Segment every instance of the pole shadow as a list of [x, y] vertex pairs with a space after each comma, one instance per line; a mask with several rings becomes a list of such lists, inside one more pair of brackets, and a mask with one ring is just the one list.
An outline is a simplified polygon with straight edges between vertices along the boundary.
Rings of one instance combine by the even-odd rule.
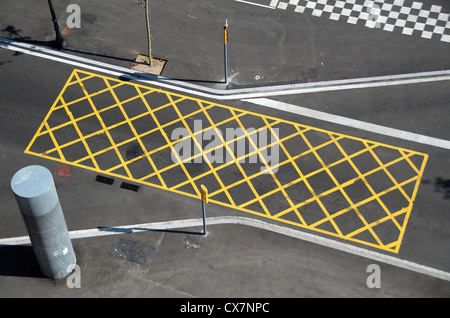
[[148, 231], [157, 232], [174, 233], [179, 234], [198, 235], [204, 235], [203, 231], [196, 232], [192, 231], [175, 230], [165, 229], [140, 228], [127, 228], [129, 229], [110, 227], [102, 227], [100, 226], [96, 228], [100, 231], [117, 233], [118, 234], [125, 234], [132, 233], [135, 231], [133, 230], [140, 231]]
[[[93, 57], [97, 57], [132, 63], [135, 62], [134, 59], [120, 57], [83, 51], [72, 48], [68, 44], [65, 48], [60, 48], [56, 39], [48, 41], [35, 40], [28, 36], [22, 35], [23, 31], [21, 29], [17, 29], [14, 25], [6, 25], [0, 31], [0, 33], [6, 33], [6, 39], [34, 45], [47, 47], [70, 53], [76, 53]], [[226, 80], [219, 81], [215, 80], [180, 78], [167, 78], [147, 73], [140, 72], [136, 72], [132, 75], [123, 75], [118, 78], [123, 81], [136, 80], [134, 79], [163, 80], [169, 82], [189, 82], [194, 83], [217, 84], [222, 84], [226, 83]]]

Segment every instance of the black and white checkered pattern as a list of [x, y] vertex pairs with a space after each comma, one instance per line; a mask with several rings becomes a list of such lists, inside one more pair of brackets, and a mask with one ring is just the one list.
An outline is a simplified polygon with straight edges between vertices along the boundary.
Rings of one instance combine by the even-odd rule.
[[414, 33], [419, 34], [423, 38], [431, 39], [433, 36], [440, 37], [441, 41], [450, 43], [450, 28], [449, 13], [444, 11], [442, 7], [437, 5], [425, 5], [419, 2], [414, 2], [402, 0], [279, 0], [281, 1], [272, 0], [271, 5], [272, 7], [285, 10], [291, 7], [298, 13], [309, 13], [314, 16], [321, 17], [326, 16], [330, 19], [335, 21], [344, 20], [348, 23], [353, 24], [361, 23], [370, 28], [379, 28], [383, 30], [392, 32], [395, 29], [400, 29], [403, 34], [410, 35]]

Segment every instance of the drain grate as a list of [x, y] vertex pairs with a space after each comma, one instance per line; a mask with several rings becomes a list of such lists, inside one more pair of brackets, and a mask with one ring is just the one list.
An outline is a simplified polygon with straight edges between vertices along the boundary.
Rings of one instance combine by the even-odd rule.
[[96, 176], [96, 181], [99, 182], [104, 183], [110, 185], [112, 185], [114, 183], [114, 179], [112, 178], [107, 177], [99, 175]]
[[149, 247], [134, 241], [121, 238], [116, 238], [114, 243], [111, 249], [110, 254], [112, 256], [123, 259], [143, 265], [148, 265], [152, 259], [156, 251], [156, 248]]
[[129, 190], [136, 192], [139, 190], [140, 186], [139, 186], [132, 184], [124, 182], [122, 182], [120, 186], [120, 188], [126, 189]]

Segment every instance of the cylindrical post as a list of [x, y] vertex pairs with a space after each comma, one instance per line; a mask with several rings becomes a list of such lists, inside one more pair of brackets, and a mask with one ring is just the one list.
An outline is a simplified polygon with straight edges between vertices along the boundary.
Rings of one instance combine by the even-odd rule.
[[202, 184], [201, 187], [201, 196], [202, 204], [203, 222], [203, 235], [205, 235], [207, 234], [206, 229], [206, 217], [205, 208], [205, 204], [208, 203], [208, 191], [206, 187]]
[[206, 218], [205, 207], [205, 203], [206, 202], [202, 201], [202, 205], [203, 219], [203, 235], [206, 235]]
[[36, 256], [42, 273], [47, 277], [55, 279], [59, 279], [64, 277], [71, 273], [76, 264], [76, 259], [55, 186], [51, 172], [43, 166], [32, 165], [21, 169], [14, 175], [11, 181], [11, 187], [16, 199], [24, 221]]
[[229, 83], [228, 82], [228, 64], [227, 51], [228, 33], [228, 19], [226, 19], [226, 22], [224, 26], [224, 68], [225, 80], [225, 84]]

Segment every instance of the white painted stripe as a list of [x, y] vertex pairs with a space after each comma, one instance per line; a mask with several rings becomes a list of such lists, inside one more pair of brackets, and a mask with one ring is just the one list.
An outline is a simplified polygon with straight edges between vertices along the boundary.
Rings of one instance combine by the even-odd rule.
[[[137, 72], [129, 69], [76, 56], [8, 39], [0, 38], [0, 47], [19, 52], [72, 65], [78, 67], [119, 77], [124, 75], [141, 82], [151, 85], [217, 100], [223, 100], [242, 99], [254, 103], [259, 102], [270, 108], [273, 103], [259, 97], [266, 97], [297, 94], [354, 89], [423, 83], [425, 82], [450, 80], [450, 70], [395, 75], [366, 78], [329, 81], [275, 86], [229, 90], [218, 90], [156, 76], [145, 74], [146, 78], [153, 76], [154, 80], [145, 79]], [[366, 123], [347, 118], [341, 120], [341, 124], [390, 136], [444, 148], [449, 149], [449, 141], [439, 139], [407, 132], [395, 129]], [[335, 118], [340, 117], [333, 115], [306, 109], [299, 106], [284, 104], [284, 111], [296, 113], [315, 118], [326, 118], [330, 121], [335, 122]], [[282, 110], [280, 103], [276, 108]]]
[[446, 70], [383, 76], [327, 81], [249, 88], [227, 90], [210, 88], [168, 78], [146, 74], [129, 69], [49, 49], [7, 39], [0, 38], [0, 47], [14, 51], [36, 56], [47, 59], [115, 76], [127, 76], [131, 79], [144, 83], [189, 94], [194, 94], [198, 96], [220, 100], [244, 99], [299, 94], [344, 90], [412, 84], [450, 80], [450, 70]]
[[275, 8], [277, 7], [279, 0], [271, 0], [271, 2], [269, 6]]
[[16, 237], [0, 239], [0, 247], [3, 245], [24, 245], [29, 244], [31, 243], [29, 237], [30, 236], [23, 236], [19, 237]]
[[[273, 232], [334, 249], [376, 261], [423, 274], [445, 280], [450, 281], [450, 273], [444, 271], [401, 259], [392, 256], [369, 250], [312, 234], [270, 223], [245, 217], [233, 216], [224, 216], [207, 218], [207, 225], [234, 224], [249, 226]], [[202, 219], [187, 219], [173, 221], [149, 223], [114, 227], [99, 229], [100, 228], [74, 231], [69, 232], [71, 239], [75, 239], [132, 233], [155, 230], [169, 230], [201, 226], [203, 224]], [[30, 244], [29, 237], [17, 237], [15, 238], [0, 239], [0, 245], [19, 245]]]
[[[269, 6], [261, 4], [251, 2], [243, 0], [234, 0], [234, 1], [243, 3], [256, 6], [272, 9], [277, 9], [271, 5], [273, 4], [271, 4]], [[275, 2], [279, 2], [276, 0], [275, 0]], [[274, 2], [274, 0], [271, 1]]]
[[446, 149], [450, 149], [450, 141], [427, 136], [387, 127], [353, 119], [310, 109], [304, 107], [264, 98], [256, 98], [254, 99], [244, 99], [243, 101], [283, 111], [293, 113], [299, 115], [321, 120], [354, 128], [379, 134], [424, 144]]
[[[383, 4], [384, 0], [366, 0], [364, 5], [355, 3], [355, 0], [344, 0], [339, 2], [323, 0], [289, 0], [279, 1], [273, 0], [270, 7], [275, 3], [276, 9], [286, 10], [289, 8], [298, 13], [305, 13], [307, 9], [312, 16], [321, 17], [325, 13], [332, 20], [337, 21], [341, 20], [354, 25], [361, 21], [365, 23], [365, 27], [378, 29], [391, 32], [395, 29], [400, 29], [402, 34], [408, 35], [419, 34], [422, 38], [431, 39], [433, 36], [440, 37], [442, 42], [450, 42], [450, 36], [445, 34], [449, 28], [448, 13], [439, 6], [435, 5], [427, 6], [429, 8], [422, 7], [423, 4], [419, 2], [413, 2], [411, 7], [409, 4], [397, 3], [396, 6], [401, 6], [400, 13], [408, 14], [406, 18], [398, 15], [399, 10], [391, 11], [392, 4]], [[256, 3], [238, 0], [233, 0], [256, 6], [262, 6]], [[420, 12], [414, 13], [410, 12], [411, 9], [420, 9]], [[435, 18], [428, 18], [431, 13], [435, 13]], [[418, 21], [418, 17], [425, 17], [424, 21]], [[377, 4], [375, 1], [382, 2]], [[408, 26], [405, 22], [409, 22]]]

